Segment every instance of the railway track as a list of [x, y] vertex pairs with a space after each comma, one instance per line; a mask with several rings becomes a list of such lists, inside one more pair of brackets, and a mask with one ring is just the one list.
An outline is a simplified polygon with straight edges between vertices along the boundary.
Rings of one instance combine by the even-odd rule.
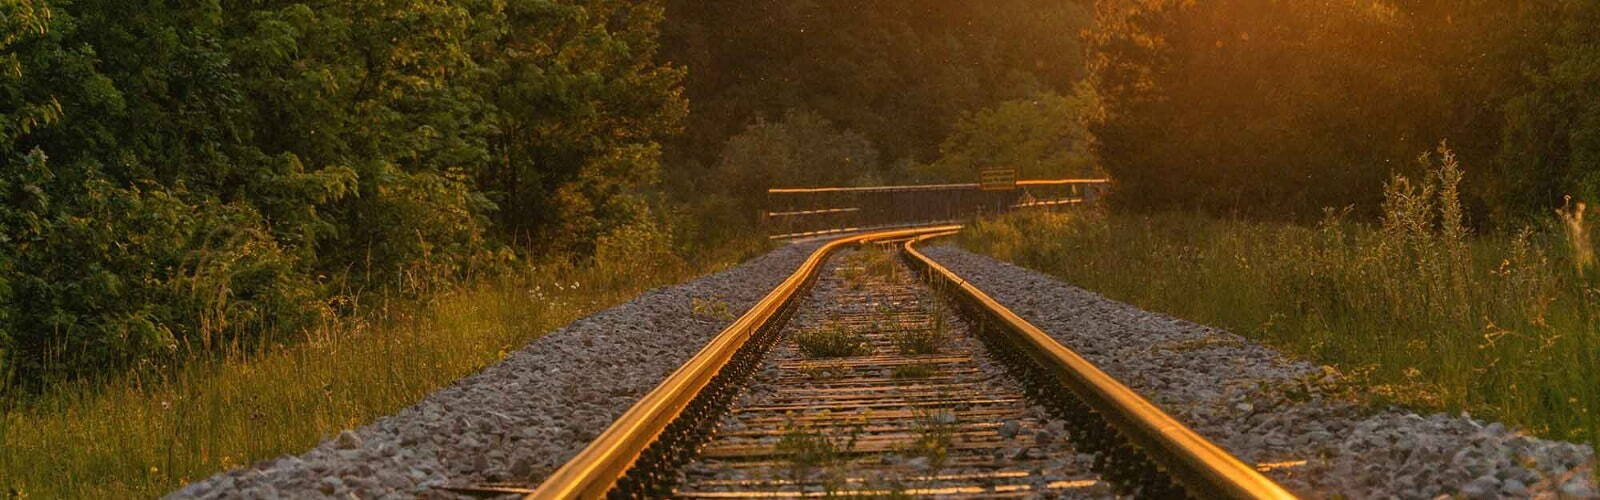
[[946, 227], [881, 232], [837, 239], [818, 250], [794, 274], [614, 422], [604, 433], [541, 485], [483, 485], [456, 491], [477, 494], [520, 494], [532, 498], [663, 497], [696, 498], [785, 498], [827, 496], [999, 498], [1044, 496], [1101, 497], [1114, 493], [1147, 497], [1292, 498], [1284, 489], [1201, 437], [915, 249], [916, 242], [957, 230]]

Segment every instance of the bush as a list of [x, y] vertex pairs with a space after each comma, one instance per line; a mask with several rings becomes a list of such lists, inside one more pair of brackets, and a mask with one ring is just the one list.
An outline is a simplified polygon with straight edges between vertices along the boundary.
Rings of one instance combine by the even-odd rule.
[[922, 180], [936, 182], [975, 182], [982, 168], [997, 167], [1016, 168], [1022, 179], [1047, 179], [1100, 176], [1092, 151], [1093, 139], [1087, 128], [1096, 114], [1097, 103], [1091, 88], [1081, 86], [1071, 98], [1047, 92], [1026, 99], [1007, 102], [963, 116], [940, 147], [941, 159], [919, 171]]
[[[117, 188], [105, 179], [93, 178], [75, 192], [59, 187], [50, 191], [75, 203], [55, 203], [44, 198], [7, 210], [4, 219], [10, 239], [5, 254], [16, 261], [1, 269], [0, 281], [9, 282], [8, 335], [0, 339], [0, 372], [20, 375], [19, 381], [30, 388], [84, 374], [114, 373], [118, 368], [164, 366], [184, 355], [246, 347], [302, 327], [325, 312], [318, 302], [323, 287], [311, 281], [297, 260], [276, 243], [250, 207], [208, 200], [186, 201], [193, 193], [150, 186], [143, 189]], [[33, 171], [11, 176], [11, 184], [24, 191], [49, 177], [45, 171]]]
[[658, 181], [659, 139], [675, 130], [687, 107], [678, 90], [684, 72], [654, 58], [661, 3], [606, 0], [567, 2], [335, 2], [313, 8], [303, 3], [262, 2], [229, 7], [106, 1], [19, 0], [0, 6], [0, 320], [0, 392], [16, 382], [36, 389], [56, 380], [110, 376], [129, 366], [169, 365], [187, 355], [289, 339], [285, 334], [328, 312], [325, 303], [353, 304], [363, 294], [420, 294], [475, 267], [487, 256], [505, 257], [504, 244], [515, 243], [529, 255], [590, 254], [599, 238], [651, 217], [638, 193]]
[[871, 346], [865, 335], [836, 322], [830, 322], [824, 326], [802, 329], [795, 333], [795, 342], [802, 352], [813, 358], [833, 358], [863, 355], [871, 353]]

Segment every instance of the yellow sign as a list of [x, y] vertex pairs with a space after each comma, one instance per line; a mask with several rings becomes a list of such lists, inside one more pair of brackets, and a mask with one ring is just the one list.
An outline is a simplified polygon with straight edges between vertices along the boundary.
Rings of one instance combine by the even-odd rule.
[[984, 191], [1004, 191], [1015, 190], [1017, 183], [1017, 169], [1013, 168], [986, 168], [981, 170], [980, 175], [980, 189]]

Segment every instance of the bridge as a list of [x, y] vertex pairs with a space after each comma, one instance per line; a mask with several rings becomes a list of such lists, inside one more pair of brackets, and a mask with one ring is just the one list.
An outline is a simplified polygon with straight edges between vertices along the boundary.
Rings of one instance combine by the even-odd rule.
[[766, 207], [762, 214], [763, 224], [771, 239], [792, 239], [884, 228], [954, 222], [1021, 209], [1033, 208], [1050, 209], [1097, 201], [1108, 191], [1110, 183], [1108, 179], [1075, 179], [1019, 180], [986, 172], [982, 182], [945, 184], [858, 187], [823, 187], [775, 188], [767, 190]]

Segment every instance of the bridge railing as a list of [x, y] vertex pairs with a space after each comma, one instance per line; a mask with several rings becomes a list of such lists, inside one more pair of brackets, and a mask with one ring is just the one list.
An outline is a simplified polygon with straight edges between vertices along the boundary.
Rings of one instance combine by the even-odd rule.
[[1093, 202], [1101, 198], [1109, 187], [1109, 181], [1102, 179], [1054, 179], [1050, 180], [1012, 180], [1009, 184], [998, 186], [994, 182], [973, 183], [859, 187], [772, 188], [768, 190], [763, 225], [771, 238], [780, 239], [816, 236], [879, 228], [953, 222], [1020, 209], [1048, 209]]

